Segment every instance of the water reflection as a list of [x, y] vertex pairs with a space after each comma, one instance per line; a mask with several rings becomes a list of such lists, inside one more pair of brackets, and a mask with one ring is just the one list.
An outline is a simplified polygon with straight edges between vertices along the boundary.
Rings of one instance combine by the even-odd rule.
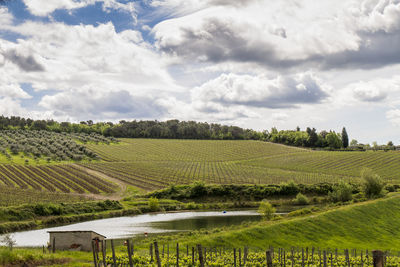
[[97, 220], [74, 224], [31, 231], [17, 232], [13, 234], [13, 238], [16, 240], [17, 246], [23, 246], [30, 247], [46, 245], [49, 238], [47, 231], [72, 231], [74, 230], [87, 231], [91, 230], [99, 233], [110, 239], [124, 238], [145, 233], [161, 233], [173, 231], [195, 230], [204, 228], [208, 229], [218, 227], [234, 225], [240, 224], [246, 221], [254, 221], [262, 219], [255, 211], [230, 211], [226, 213], [220, 212], [197, 212], [180, 212], [168, 213], [148, 214], [126, 217], [122, 217]]

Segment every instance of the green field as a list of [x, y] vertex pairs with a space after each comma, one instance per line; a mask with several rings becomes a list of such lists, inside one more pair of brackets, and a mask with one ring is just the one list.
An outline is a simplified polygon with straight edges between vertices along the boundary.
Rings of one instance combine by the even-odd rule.
[[400, 152], [396, 151], [341, 152], [327, 151], [315, 151], [258, 141], [225, 141], [191, 140], [131, 139], [125, 139], [118, 145], [87, 145], [91, 150], [96, 152], [105, 162], [84, 163], [83, 165], [130, 184], [146, 190], [154, 190], [173, 184], [186, 184], [199, 180], [207, 183], [226, 184], [275, 184], [292, 180], [298, 183], [310, 184], [324, 182], [334, 183], [343, 180], [356, 183], [360, 181], [360, 171], [366, 167], [371, 168], [389, 183], [400, 183]]
[[400, 183], [400, 152], [396, 151], [341, 152], [329, 151], [316, 151], [266, 142], [258, 141], [189, 140], [145, 139], [123, 139], [118, 143], [87, 142], [84, 146], [95, 154], [101, 159], [90, 162], [86, 160], [65, 162], [61, 161], [42, 162], [42, 156], [37, 158], [38, 163], [32, 164], [26, 164], [21, 160], [4, 161], [0, 166], [0, 186], [15, 189], [34, 190], [43, 192], [85, 194], [118, 194], [122, 196], [124, 192], [119, 192], [128, 186], [132, 186], [147, 191], [163, 188], [173, 184], [188, 184], [198, 181], [213, 184], [278, 184], [292, 180], [296, 183], [309, 184], [326, 182], [335, 183], [341, 180], [356, 183], [360, 181], [360, 171], [366, 167], [371, 168], [383, 178], [387, 183]]

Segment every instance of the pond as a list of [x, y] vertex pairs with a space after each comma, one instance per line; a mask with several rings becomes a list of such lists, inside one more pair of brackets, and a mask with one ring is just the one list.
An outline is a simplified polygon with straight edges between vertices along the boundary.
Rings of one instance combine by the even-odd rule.
[[147, 214], [125, 217], [121, 217], [97, 220], [57, 227], [48, 228], [37, 230], [18, 232], [12, 234], [14, 240], [16, 240], [17, 246], [29, 247], [33, 247], [46, 245], [49, 239], [49, 235], [46, 231], [54, 231], [91, 230], [101, 234], [110, 239], [117, 239], [129, 237], [136, 235], [142, 235], [145, 233], [162, 233], [174, 231], [180, 231], [204, 229], [209, 229], [226, 226], [236, 225], [251, 221], [257, 221], [261, 220], [261, 216], [254, 210], [248, 210], [244, 211], [229, 211], [225, 212], [207, 211], [180, 212]]

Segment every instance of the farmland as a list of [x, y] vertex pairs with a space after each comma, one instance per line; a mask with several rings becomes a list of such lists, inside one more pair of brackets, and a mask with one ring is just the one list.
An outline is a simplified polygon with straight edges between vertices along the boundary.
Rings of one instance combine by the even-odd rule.
[[396, 151], [339, 152], [329, 151], [316, 151], [257, 141], [221, 141], [199, 140], [171, 140], [149, 139], [123, 139], [119, 145], [89, 144], [87, 146], [102, 158], [103, 162], [80, 163], [84, 166], [96, 170], [127, 183], [146, 190], [160, 189], [172, 184], [187, 184], [196, 181], [202, 181], [206, 183], [225, 184], [277, 184], [292, 180], [297, 183], [311, 184], [324, 182], [333, 183], [343, 180], [356, 183], [360, 181], [360, 171], [366, 167], [371, 168], [389, 183], [400, 183], [400, 152]]
[[[61, 140], [41, 145], [39, 136], [45, 136], [47, 133], [37, 132], [31, 133], [34, 137], [29, 137], [22, 131], [3, 133], [3, 143], [11, 146], [19, 140], [27, 140], [27, 148], [45, 151], [48, 146], [60, 146], [64, 142], [77, 151], [90, 151], [90, 155], [96, 155], [96, 159], [90, 160], [58, 159], [42, 160], [47, 156], [39, 154], [35, 162], [32, 154], [22, 152], [22, 159], [20, 154], [0, 164], [0, 186], [9, 188], [56, 193], [93, 194], [113, 194], [129, 185], [147, 191], [159, 189], [178, 184], [190, 184], [196, 181], [202, 181], [207, 184], [279, 184], [283, 182], [293, 181], [299, 184], [336, 183], [342, 180], [354, 183], [360, 182], [360, 172], [365, 167], [371, 168], [389, 183], [400, 183], [400, 152], [396, 151], [339, 152], [335, 151], [316, 151], [260, 141], [196, 140], [136, 139], [122, 139], [118, 142], [94, 136], [76, 136], [51, 133], [48, 139]], [[32, 159], [29, 163], [23, 162], [26, 157]], [[68, 149], [63, 155], [69, 154]]]

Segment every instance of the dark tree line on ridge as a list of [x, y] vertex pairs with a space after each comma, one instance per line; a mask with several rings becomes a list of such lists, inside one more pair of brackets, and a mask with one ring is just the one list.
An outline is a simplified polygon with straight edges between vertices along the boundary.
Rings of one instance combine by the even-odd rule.
[[35, 120], [18, 117], [8, 117], [0, 116], [0, 130], [9, 129], [44, 130], [55, 132], [80, 133], [84, 133], [88, 134], [95, 133], [110, 137], [121, 138], [154, 138], [177, 139], [199, 139], [222, 140], [255, 140], [268, 141], [288, 145], [301, 147], [322, 148], [337, 149], [349, 147], [349, 139], [345, 128], [344, 127], [341, 134], [333, 131], [322, 131], [318, 133], [315, 128], [307, 128], [306, 131], [301, 131], [299, 127], [295, 130], [284, 130], [278, 131], [275, 127], [268, 131], [257, 131], [250, 129], [246, 129], [236, 126], [230, 126], [212, 123], [189, 121], [170, 120], [164, 121], [120, 121], [119, 123], [103, 122], [83, 121], [79, 123], [59, 122], [52, 120]]

